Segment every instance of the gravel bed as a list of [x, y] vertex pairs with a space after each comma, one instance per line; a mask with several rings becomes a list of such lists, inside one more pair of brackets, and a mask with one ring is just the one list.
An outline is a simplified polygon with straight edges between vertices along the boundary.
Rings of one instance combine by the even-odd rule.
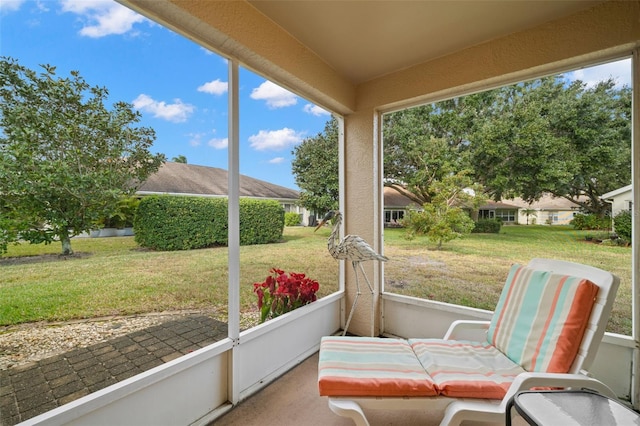
[[[199, 314], [211, 315], [214, 319], [225, 322], [227, 321], [226, 315], [215, 315], [210, 312], [164, 313], [127, 317], [114, 317], [58, 323], [33, 323], [16, 326], [0, 328], [0, 370], [11, 368], [57, 355], [78, 348], [85, 347], [172, 320], [184, 315]], [[241, 315], [241, 328], [245, 329], [258, 324], [258, 311]]]

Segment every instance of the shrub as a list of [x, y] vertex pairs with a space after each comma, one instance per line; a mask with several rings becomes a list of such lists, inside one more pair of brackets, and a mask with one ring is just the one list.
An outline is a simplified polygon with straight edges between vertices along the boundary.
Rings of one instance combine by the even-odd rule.
[[284, 217], [285, 225], [286, 226], [298, 226], [300, 223], [300, 215], [297, 213], [291, 212], [287, 212]]
[[474, 229], [473, 227], [472, 233], [499, 233], [501, 229], [502, 225], [502, 221], [499, 219], [479, 219], [475, 224]]
[[594, 214], [577, 214], [574, 218], [570, 223], [574, 229], [581, 230], [604, 230], [609, 229], [610, 225], [610, 219], [606, 217], [600, 217]]
[[[226, 198], [181, 197], [169, 196], [149, 196], [141, 200], [134, 222], [136, 241], [139, 245], [157, 250], [183, 250], [228, 244], [228, 202]], [[240, 199], [240, 245], [272, 243], [281, 239], [284, 226], [284, 211], [277, 201]]]
[[319, 290], [319, 283], [315, 280], [310, 279], [303, 273], [296, 273], [292, 272], [288, 274], [282, 270], [276, 268], [272, 268], [269, 275], [262, 283], [254, 283], [254, 291], [258, 297], [258, 307], [261, 313], [261, 322], [274, 318], [317, 300], [316, 292]]
[[628, 242], [632, 241], [631, 240], [632, 230], [632, 217], [630, 211], [623, 211], [614, 216], [614, 229], [617, 235], [622, 238]]

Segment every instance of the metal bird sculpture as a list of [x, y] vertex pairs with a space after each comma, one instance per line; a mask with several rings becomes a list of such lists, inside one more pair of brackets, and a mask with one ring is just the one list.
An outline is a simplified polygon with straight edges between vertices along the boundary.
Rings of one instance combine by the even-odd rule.
[[332, 257], [338, 260], [350, 260], [355, 274], [357, 292], [342, 335], [346, 335], [351, 320], [359, 297], [361, 293], [358, 276], [358, 267], [359, 267], [369, 288], [372, 298], [371, 323], [371, 333], [373, 337], [374, 320], [373, 301], [373, 287], [369, 281], [361, 262], [372, 260], [388, 261], [387, 257], [377, 253], [374, 250], [367, 242], [357, 235], [347, 235], [339, 241], [339, 231], [342, 221], [342, 215], [340, 211], [329, 211], [315, 228], [314, 232], [316, 231], [331, 219], [336, 219], [327, 243], [328, 250]]

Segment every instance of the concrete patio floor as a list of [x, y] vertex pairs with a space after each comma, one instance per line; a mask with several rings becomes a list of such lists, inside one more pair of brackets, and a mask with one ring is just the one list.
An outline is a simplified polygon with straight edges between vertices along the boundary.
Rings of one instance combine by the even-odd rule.
[[[354, 426], [352, 420], [335, 415], [328, 406], [327, 397], [319, 397], [317, 382], [318, 353], [316, 353], [261, 391], [242, 402], [231, 411], [211, 424], [218, 426], [263, 425], [296, 426], [300, 425], [311, 426], [323, 426], [327, 425], [342, 426]], [[434, 412], [430, 413], [415, 411], [394, 412], [379, 410], [374, 410], [371, 414], [367, 413], [371, 426], [396, 425], [420, 425], [425, 426], [438, 425], [442, 416], [441, 412]]]

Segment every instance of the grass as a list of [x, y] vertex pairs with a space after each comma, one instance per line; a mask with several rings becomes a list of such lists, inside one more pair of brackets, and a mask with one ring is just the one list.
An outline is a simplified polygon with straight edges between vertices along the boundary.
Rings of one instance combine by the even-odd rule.
[[567, 226], [534, 226], [504, 226], [499, 234], [472, 234], [462, 239], [445, 244], [442, 250], [434, 250], [435, 245], [428, 243], [423, 239], [408, 241], [403, 238], [404, 232], [398, 229], [385, 230], [385, 254], [392, 259], [385, 267], [385, 290], [393, 292], [452, 303], [493, 310], [497, 301], [510, 266], [514, 263], [526, 264], [533, 257], [545, 257], [571, 261], [593, 266], [610, 271], [620, 277], [621, 283], [607, 329], [612, 332], [631, 335], [631, 248], [589, 243], [584, 238], [590, 231], [577, 231]]
[[[72, 240], [76, 256], [65, 258], [58, 256], [59, 245], [44, 246], [23, 244], [10, 247], [9, 253], [0, 259], [0, 326], [39, 321], [60, 321], [81, 318], [193, 309], [215, 311], [221, 318], [227, 314], [228, 250], [223, 247], [178, 252], [156, 252], [138, 248], [132, 237], [80, 238]], [[624, 334], [631, 334], [631, 249], [586, 243], [585, 233], [565, 227], [531, 226], [507, 226], [498, 234], [474, 234], [446, 244], [441, 251], [421, 237], [407, 241], [401, 229], [385, 229], [385, 253], [391, 260], [385, 264], [385, 291], [488, 309], [494, 308], [510, 265], [515, 262], [524, 263], [534, 257], [550, 257], [578, 262], [603, 268], [620, 276], [622, 281], [608, 330]], [[312, 228], [286, 227], [283, 242], [268, 245], [244, 246], [240, 248], [240, 310], [242, 314], [253, 314], [257, 309], [252, 283], [264, 280], [272, 267], [304, 273], [320, 282], [320, 297], [337, 290], [338, 263], [326, 251], [327, 228], [314, 234]]]

